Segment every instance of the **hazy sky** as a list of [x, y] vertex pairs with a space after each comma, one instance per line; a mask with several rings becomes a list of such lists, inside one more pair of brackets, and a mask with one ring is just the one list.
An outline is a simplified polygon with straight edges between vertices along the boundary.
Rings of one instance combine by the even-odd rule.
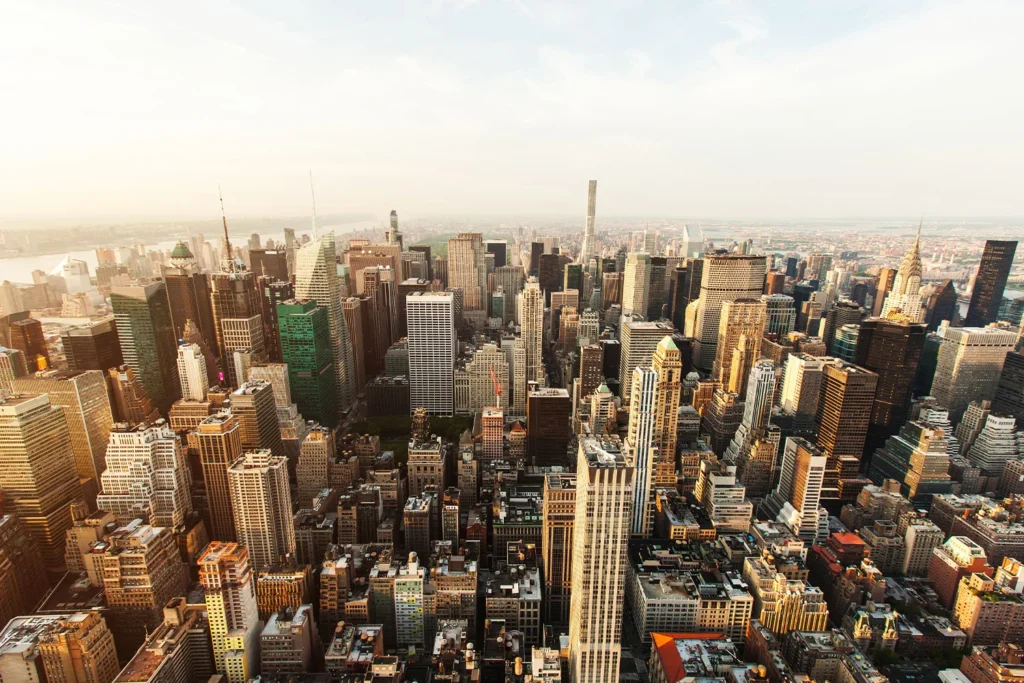
[[615, 0], [364, 0], [311, 2], [190, 0], [105, 2], [0, 0], [0, 218], [215, 217], [217, 183], [233, 216], [296, 215], [309, 210], [307, 168], [314, 170], [319, 212], [368, 211], [384, 216], [392, 207], [409, 216], [444, 212], [584, 214], [588, 178], [599, 179], [598, 214], [729, 217], [1024, 215], [1024, 52], [1021, 48], [1024, 2], [904, 2], [897, 0], [665, 1]]

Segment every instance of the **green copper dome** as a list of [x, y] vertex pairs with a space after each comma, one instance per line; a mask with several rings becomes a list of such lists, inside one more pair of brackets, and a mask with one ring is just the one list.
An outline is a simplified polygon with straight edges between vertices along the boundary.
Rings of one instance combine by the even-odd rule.
[[188, 259], [193, 258], [193, 255], [185, 242], [179, 241], [171, 253], [171, 258], [180, 259]]

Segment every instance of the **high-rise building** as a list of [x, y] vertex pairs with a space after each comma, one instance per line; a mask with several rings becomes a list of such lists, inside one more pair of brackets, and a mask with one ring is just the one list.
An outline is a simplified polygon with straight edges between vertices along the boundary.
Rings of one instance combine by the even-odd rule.
[[579, 443], [573, 546], [569, 640], [569, 664], [572, 680], [578, 683], [600, 683], [619, 680], [623, 602], [635, 472], [631, 457], [623, 451], [616, 437], [582, 437]]
[[625, 268], [622, 303], [622, 314], [636, 314], [643, 317], [647, 316], [651, 285], [651, 258], [649, 253], [633, 252], [628, 255]]
[[916, 504], [929, 504], [933, 495], [939, 493], [948, 493], [952, 490], [949, 471], [950, 457], [950, 433], [943, 426], [929, 422], [922, 415], [922, 419], [904, 424], [897, 434], [887, 438], [883, 447], [874, 452], [868, 472], [870, 479], [880, 484], [888, 479], [899, 482], [901, 493]]
[[985, 419], [980, 431], [964, 454], [969, 462], [980, 469], [982, 474], [997, 481], [1003, 473], [1006, 465], [1009, 461], [1018, 459], [1021, 454], [1021, 437], [1017, 431], [1016, 421], [1014, 417], [989, 414]]
[[46, 681], [59, 681], [71, 683], [110, 683], [118, 675], [119, 667], [114, 639], [101, 612], [97, 611], [70, 611], [58, 614], [35, 614], [13, 618], [0, 632], [0, 673], [4, 678], [29, 683], [40, 683]]
[[123, 659], [129, 659], [144, 641], [148, 631], [156, 628], [162, 621], [162, 607], [174, 597], [183, 595], [188, 583], [188, 572], [180, 557], [172, 529], [142, 524], [140, 520], [135, 520], [110, 534], [93, 552], [101, 553], [102, 580], [107, 608], [107, 619], [114, 634], [119, 655]]
[[185, 243], [179, 242], [172, 251], [170, 261], [171, 267], [165, 270], [164, 279], [176, 341], [183, 340], [185, 324], [191, 320], [201, 332], [206, 344], [213, 348], [217, 348], [217, 336], [215, 331], [210, 289], [209, 276], [198, 269], [193, 254]]
[[652, 362], [654, 353], [659, 343], [667, 336], [672, 336], [675, 331], [671, 324], [666, 322], [642, 322], [627, 320], [622, 324], [620, 332], [621, 338], [621, 356], [619, 362], [619, 372], [620, 396], [626, 399], [631, 396], [631, 386], [633, 369], [641, 365], [648, 365]]
[[510, 414], [517, 417], [526, 417], [526, 405], [528, 376], [527, 343], [521, 336], [513, 341], [512, 352], [513, 361], [511, 370], [512, 376], [512, 400]]
[[333, 430], [317, 426], [310, 429], [302, 443], [296, 467], [296, 476], [298, 488], [298, 504], [300, 508], [311, 508], [315, 497], [325, 488], [331, 486], [330, 465], [336, 454], [336, 443]]
[[766, 315], [765, 334], [773, 334], [780, 338], [793, 331], [796, 320], [796, 311], [793, 297], [780, 293], [766, 294], [761, 296], [761, 300], [765, 305]]
[[722, 302], [721, 317], [718, 327], [718, 338], [712, 375], [714, 380], [721, 383], [728, 391], [739, 393], [742, 400], [746, 390], [746, 381], [752, 366], [760, 357], [761, 341], [764, 335], [766, 320], [766, 303], [758, 299], [736, 299]]
[[182, 398], [189, 401], [201, 401], [205, 400], [209, 384], [206, 363], [205, 359], [198, 344], [182, 344], [178, 349], [178, 372]]
[[948, 609], [953, 609], [961, 578], [977, 573], [992, 575], [994, 570], [988, 563], [985, 551], [982, 547], [968, 537], [955, 535], [950, 537], [940, 546], [935, 549], [929, 560], [928, 567], [928, 579], [932, 584], [941, 604]]
[[251, 674], [255, 674], [258, 666], [258, 641], [261, 630], [255, 588], [256, 577], [251, 567], [248, 550], [243, 546], [233, 543], [215, 542], [209, 544], [198, 559], [199, 581], [204, 590], [216, 671], [227, 674], [229, 683], [247, 683]]
[[234, 387], [240, 385], [248, 375], [249, 368], [253, 365], [267, 360], [263, 321], [261, 314], [243, 318], [220, 318], [219, 325], [222, 334], [221, 345], [225, 354], [223, 361], [227, 385]]
[[280, 331], [277, 308], [280, 304], [295, 299], [295, 287], [290, 281], [273, 281], [270, 277], [258, 276], [257, 281], [260, 296], [264, 343], [267, 359], [272, 362], [281, 362], [282, 358], [281, 354]]
[[313, 613], [312, 605], [304, 604], [297, 608], [285, 607], [271, 615], [262, 631], [260, 643], [261, 671], [262, 675], [281, 674], [293, 674], [300, 675], [312, 670], [316, 665], [320, 648], [319, 635]]
[[894, 278], [893, 285], [883, 303], [881, 313], [882, 318], [900, 317], [910, 322], [918, 322], [923, 320], [922, 301], [920, 292], [922, 269], [920, 253], [920, 226], [915, 240], [904, 256]]
[[331, 428], [338, 424], [337, 395], [337, 378], [333, 368], [333, 362], [330, 324], [327, 309], [310, 300], [292, 300], [278, 306], [278, 317], [283, 360], [288, 368], [290, 390], [300, 413], [307, 419], [316, 421]]
[[407, 299], [409, 365], [410, 369], [410, 404], [412, 408], [426, 408], [430, 415], [451, 416], [454, 412], [454, 385], [453, 374], [456, 346], [456, 340], [453, 297], [451, 293], [436, 293], [414, 292]]
[[762, 256], [740, 255], [707, 256], [703, 260], [700, 295], [698, 301], [691, 301], [687, 309], [685, 335], [694, 338], [694, 364], [699, 368], [710, 370], [716, 357], [722, 302], [737, 299], [757, 299], [761, 296], [766, 268], [766, 258]]
[[163, 623], [148, 635], [145, 643], [116, 678], [114, 683], [188, 683], [195, 680], [206, 680], [215, 674], [213, 655], [210, 645], [210, 632], [205, 604], [188, 604], [185, 597], [175, 597], [163, 607]]
[[694, 490], [694, 495], [703, 507], [718, 533], [743, 533], [749, 528], [754, 506], [747, 500], [745, 487], [737, 481], [737, 467], [733, 464], [722, 462], [709, 458], [702, 458], [699, 463], [698, 477]]
[[177, 346], [164, 282], [156, 282], [145, 285], [123, 286], [114, 287], [111, 292], [111, 305], [114, 313], [125, 364], [136, 374], [153, 404], [162, 415], [167, 415], [172, 404], [180, 397], [176, 358]]
[[638, 366], [633, 373], [627, 437], [627, 447], [635, 462], [631, 530], [632, 534], [644, 537], [650, 536], [653, 522], [653, 477], [654, 463], [660, 457], [655, 442], [655, 408], [658, 390], [658, 374], [648, 366]]
[[970, 301], [964, 323], [965, 327], [982, 327], [997, 320], [999, 307], [1002, 301], [1004, 290], [1014, 258], [1017, 245], [1017, 241], [1005, 241], [987, 240], [974, 282]]
[[566, 464], [570, 432], [569, 424], [572, 411], [571, 400], [567, 390], [562, 388], [548, 388], [531, 385], [527, 391], [527, 448], [530, 461], [533, 465], [544, 466], [553, 465], [562, 466]]
[[15, 514], [2, 514], [0, 518], [0, 622], [5, 623], [20, 614], [31, 613], [49, 590], [49, 583], [36, 540], [25, 528]]
[[184, 524], [186, 516], [192, 509], [189, 472], [183, 447], [174, 432], [165, 425], [131, 425], [119, 423], [111, 430], [106, 455], [106, 469], [100, 477], [101, 492], [97, 499], [97, 506], [116, 515], [119, 523], [126, 524], [134, 519], [139, 518], [154, 526], [174, 529]]
[[676, 448], [678, 440], [678, 420], [683, 378], [682, 354], [670, 336], [666, 336], [658, 344], [652, 357], [652, 368], [658, 375], [657, 394], [654, 409], [655, 420], [654, 431], [654, 443], [658, 451], [658, 458], [654, 468], [654, 482], [656, 486], [674, 486], [676, 479]]
[[576, 474], [572, 473], [545, 474], [542, 502], [542, 548], [545, 585], [544, 594], [548, 603], [545, 622], [567, 626], [569, 618], [573, 554], [573, 534], [575, 519]]
[[485, 252], [481, 233], [460, 233], [448, 241], [448, 286], [462, 289], [464, 293], [464, 311], [486, 310], [485, 297], [487, 290], [487, 270], [484, 256]]
[[0, 346], [0, 393], [5, 392], [12, 393], [12, 384], [14, 380], [27, 374], [24, 355], [21, 351]]
[[821, 589], [806, 582], [806, 578], [791, 577], [782, 572], [782, 557], [777, 561], [770, 555], [766, 556], [746, 557], [743, 562], [743, 579], [749, 585], [754, 598], [754, 616], [771, 632], [781, 638], [791, 632], [823, 631], [827, 630], [829, 609]]
[[104, 375], [99, 371], [71, 372], [50, 370], [15, 379], [12, 384], [13, 392], [29, 395], [48, 394], [51, 404], [64, 409], [79, 479], [98, 482], [99, 476], [105, 469], [105, 455], [108, 436], [112, 422], [112, 413]]
[[518, 301], [518, 317], [521, 327], [521, 336], [526, 344], [526, 382], [534, 381], [543, 383], [546, 381], [543, 361], [544, 296], [537, 278], [531, 277], [527, 281]]
[[941, 338], [936, 369], [930, 392], [941, 406], [948, 408], [952, 422], [957, 423], [971, 400], [991, 400], [995, 392], [1007, 353], [1014, 350], [1017, 339], [1016, 330], [997, 327], [969, 327], [957, 328], [942, 326], [937, 332]]
[[64, 409], [51, 404], [47, 395], [0, 397], [0, 478], [0, 488], [3, 492], [7, 508], [16, 514], [24, 526], [37, 540], [46, 569], [59, 570], [65, 566], [64, 553], [65, 532], [71, 527], [70, 505], [79, 498], [81, 491]]
[[193, 436], [197, 443], [206, 491], [209, 518], [208, 529], [211, 539], [222, 541], [234, 541], [236, 537], [235, 526], [228, 475], [228, 469], [242, 454], [240, 431], [237, 417], [228, 412], [221, 412], [207, 418], [200, 423]]
[[277, 407], [271, 382], [260, 379], [249, 379], [231, 394], [230, 411], [237, 417], [240, 430], [242, 450], [268, 449], [276, 456], [285, 457], [284, 447], [282, 442]]
[[247, 271], [237, 261], [225, 262], [226, 270], [210, 275], [211, 293], [211, 301], [218, 351], [222, 366], [229, 379], [238, 379], [233, 377], [233, 355], [235, 350], [251, 348], [251, 344], [258, 340], [254, 336], [259, 335], [258, 341], [262, 341], [263, 327], [261, 313], [261, 303], [254, 273]]
[[1007, 353], [992, 401], [992, 409], [997, 412], [1014, 416], [1018, 422], [1024, 423], [1024, 354], [1012, 351]]
[[270, 278], [274, 281], [280, 281], [285, 282], [289, 281], [289, 276], [287, 251], [278, 249], [264, 249], [250, 249], [249, 254], [251, 270], [258, 277], [262, 276]]
[[815, 419], [818, 434], [817, 445], [828, 459], [828, 466], [823, 491], [823, 498], [854, 498], [857, 492], [842, 481], [858, 479], [861, 459], [863, 455], [873, 407], [878, 375], [858, 366], [835, 359], [824, 364], [822, 371], [822, 386]]
[[842, 300], [835, 303], [825, 314], [825, 325], [822, 340], [825, 344], [826, 350], [832, 349], [838, 331], [846, 325], [859, 325], [864, 317], [865, 311], [861, 306], [852, 301]]
[[586, 220], [583, 240], [582, 242], [579, 261], [586, 266], [592, 257], [597, 254], [596, 245], [595, 223], [596, 215], [596, 204], [597, 180], [590, 180], [588, 184], [588, 195]]
[[880, 269], [875, 291], [875, 296], [871, 312], [872, 316], [877, 317], [881, 315], [886, 297], [893, 287], [897, 270], [893, 268], [883, 268]]
[[111, 367], [118, 367], [124, 363], [116, 326], [112, 317], [82, 325], [67, 328], [61, 331], [61, 339], [69, 370], [74, 371], [99, 370], [104, 372]]
[[269, 448], [244, 452], [227, 470], [237, 540], [248, 548], [252, 563], [257, 567], [273, 565], [284, 555], [294, 554], [296, 549], [288, 475], [287, 462], [284, 457], [274, 455]]
[[407, 647], [424, 648], [426, 637], [429, 632], [427, 622], [431, 615], [425, 605], [428, 596], [426, 592], [426, 569], [420, 565], [416, 552], [410, 552], [407, 562], [402, 564], [393, 579], [396, 638], [399, 647]]
[[[296, 255], [295, 294], [297, 299], [313, 300], [326, 309], [329, 326], [329, 340], [333, 370], [336, 380], [336, 397], [339, 414], [351, 406], [360, 388], [355, 386], [355, 364], [353, 350], [342, 307], [341, 294], [337, 273], [334, 232], [330, 232], [315, 238], [299, 250]], [[337, 424], [321, 420], [322, 424]]]
[[826, 455], [805, 439], [791, 437], [786, 440], [782, 461], [782, 470], [779, 484], [764, 501], [763, 510], [789, 527], [793, 533], [808, 543], [815, 543], [823, 540], [819, 523], [819, 505], [822, 498], [827, 462]]
[[908, 419], [913, 384], [926, 336], [926, 325], [920, 323], [891, 318], [870, 318], [860, 324], [855, 363], [877, 374], [878, 380], [869, 430], [872, 437], [871, 441], [876, 447], [900, 428]]

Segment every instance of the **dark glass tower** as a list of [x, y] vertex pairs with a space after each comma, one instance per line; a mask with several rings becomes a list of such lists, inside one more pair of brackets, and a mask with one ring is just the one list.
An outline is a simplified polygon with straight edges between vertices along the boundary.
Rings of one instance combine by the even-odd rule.
[[338, 416], [335, 378], [330, 343], [330, 329], [326, 309], [317, 307], [315, 300], [292, 300], [278, 305], [277, 312], [283, 362], [287, 363], [291, 391], [300, 413], [308, 420], [315, 420], [324, 426], [332, 428], [337, 426]]
[[153, 404], [162, 415], [167, 416], [171, 406], [180, 396], [177, 363], [177, 345], [165, 285], [162, 281], [148, 284], [112, 288], [111, 302], [125, 364], [135, 373]]
[[964, 323], [964, 327], [981, 327], [996, 321], [1003, 294], [1014, 257], [1017, 241], [987, 240], [975, 281], [970, 302]]
[[1003, 367], [993, 400], [992, 411], [1013, 416], [1020, 425], [1024, 420], [1024, 354], [1016, 352], [1009, 352], [1006, 356]]

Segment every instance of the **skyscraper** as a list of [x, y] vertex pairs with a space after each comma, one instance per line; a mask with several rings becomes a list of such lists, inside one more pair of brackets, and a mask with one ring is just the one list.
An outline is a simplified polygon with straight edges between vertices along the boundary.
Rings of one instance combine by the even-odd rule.
[[567, 390], [562, 388], [549, 388], [530, 385], [527, 391], [527, 447], [531, 464], [539, 466], [564, 466], [568, 455], [567, 450], [570, 439], [569, 423], [572, 409], [571, 400]]
[[546, 381], [543, 362], [544, 297], [539, 282], [536, 277], [530, 277], [527, 281], [523, 290], [519, 296], [518, 306], [521, 329], [521, 336], [526, 344], [526, 382], [535, 381], [543, 383]]
[[573, 551], [573, 533], [575, 518], [576, 475], [572, 473], [545, 474], [542, 502], [542, 548], [546, 599], [549, 602], [545, 622], [568, 626], [569, 616]]
[[631, 530], [632, 534], [647, 537], [651, 535], [651, 528], [653, 521], [653, 500], [652, 491], [654, 463], [659, 456], [655, 442], [655, 408], [657, 397], [658, 374], [650, 367], [639, 366], [633, 371], [627, 440], [627, 446], [634, 461], [635, 471], [634, 481]]
[[241, 448], [245, 450], [268, 449], [274, 456], [285, 457], [272, 382], [261, 379], [249, 379], [231, 394], [231, 413], [237, 417], [240, 430]]
[[844, 481], [858, 479], [861, 459], [863, 455], [873, 407], [878, 375], [861, 367], [835, 359], [823, 365], [821, 396], [818, 403], [815, 421], [818, 432], [817, 446], [828, 459], [822, 497], [830, 499], [851, 499], [856, 496], [856, 490], [849, 490], [843, 485]]
[[824, 540], [819, 537], [819, 505], [822, 497], [827, 457], [806, 439], [790, 437], [786, 441], [782, 461], [782, 474], [778, 485], [764, 502], [764, 509], [771, 515], [789, 526], [792, 532], [808, 543], [815, 543]]
[[108, 436], [113, 419], [107, 388], [103, 373], [98, 371], [70, 372], [50, 370], [13, 380], [13, 393], [36, 395], [47, 394], [52, 405], [64, 408], [69, 433], [77, 471], [80, 478], [98, 483], [99, 477], [104, 470]]
[[657, 448], [658, 457], [653, 469], [654, 473], [653, 477], [654, 485], [674, 487], [676, 482], [676, 447], [678, 439], [678, 417], [682, 388], [682, 354], [670, 336], [666, 336], [658, 344], [653, 355], [652, 368], [657, 374], [657, 393], [654, 409], [654, 444]]
[[448, 286], [462, 289], [464, 293], [464, 311], [486, 310], [485, 297], [487, 290], [487, 270], [484, 256], [485, 252], [481, 233], [460, 233], [448, 241]]
[[65, 566], [64, 553], [65, 532], [71, 525], [70, 506], [80, 495], [80, 486], [64, 410], [51, 404], [47, 395], [33, 397], [17, 396], [0, 399], [0, 488], [4, 494], [6, 506], [17, 514], [23, 525], [37, 540], [45, 566], [50, 570], [60, 570]]
[[456, 346], [454, 303], [452, 293], [412, 292], [407, 299], [408, 341], [410, 376], [410, 404], [412, 408], [425, 408], [433, 415], [450, 416], [454, 414], [454, 395], [453, 374]]
[[[349, 409], [359, 390], [355, 385], [355, 366], [352, 348], [342, 308], [341, 295], [337, 274], [334, 232], [332, 231], [310, 241], [296, 253], [295, 295], [297, 299], [314, 300], [320, 306], [326, 309], [329, 326], [329, 340], [333, 370], [336, 381], [336, 396], [338, 412]], [[323, 424], [336, 424], [325, 420]]]
[[893, 287], [896, 274], [896, 269], [890, 268], [880, 268], [878, 279], [876, 284], [874, 300], [871, 309], [871, 314], [876, 317], [881, 315], [884, 305], [886, 297]]
[[288, 368], [290, 389], [300, 413], [308, 419], [317, 421], [326, 426], [333, 427], [338, 424], [337, 395], [337, 377], [333, 368], [333, 346], [330, 337], [331, 333], [328, 310], [311, 300], [292, 300], [278, 306], [278, 317], [283, 360]]
[[217, 336], [215, 332], [208, 275], [197, 270], [194, 256], [185, 242], [179, 242], [172, 251], [170, 260], [171, 266], [164, 274], [171, 317], [176, 341], [183, 340], [185, 324], [190, 320], [200, 329], [207, 344], [212, 347], [217, 347]]
[[994, 411], [1011, 415], [1016, 419], [1018, 423], [1024, 424], [1024, 354], [1016, 352], [1007, 352], [991, 406]]
[[624, 453], [616, 437], [582, 437], [579, 443], [573, 545], [569, 639], [569, 666], [573, 683], [604, 683], [619, 679], [621, 652], [621, 633], [627, 559], [627, 547], [633, 510], [634, 466], [631, 457]]
[[907, 421], [913, 384], [926, 335], [925, 323], [909, 322], [891, 316], [894, 309], [890, 309], [890, 318], [871, 318], [862, 322], [860, 326], [855, 363], [879, 375], [871, 421], [872, 442], [874, 447], [878, 447]]
[[580, 263], [586, 266], [592, 257], [596, 255], [596, 238], [595, 229], [597, 180], [590, 180], [588, 184], [588, 192], [587, 211], [585, 229], [580, 254]]
[[766, 305], [764, 301], [752, 298], [723, 301], [721, 310], [715, 359], [712, 374], [715, 381], [720, 382], [728, 391], [739, 393], [742, 400], [746, 390], [746, 380], [755, 361], [760, 358], [760, 350], [766, 323]]
[[175, 528], [184, 523], [186, 515], [192, 510], [189, 472], [184, 450], [175, 433], [166, 426], [132, 425], [120, 423], [110, 433], [106, 460], [107, 466], [100, 479], [101, 492], [97, 499], [98, 508], [114, 513], [122, 525], [140, 517], [152, 526]]
[[651, 258], [648, 253], [634, 252], [628, 255], [625, 268], [622, 304], [622, 314], [635, 314], [646, 317], [647, 313], [651, 286]]
[[231, 495], [228, 478], [228, 468], [241, 456], [241, 440], [237, 417], [227, 412], [222, 412], [207, 418], [201, 423], [195, 432], [207, 495], [209, 514], [209, 532], [211, 539], [222, 541], [234, 541], [236, 537]]
[[793, 331], [796, 319], [796, 312], [793, 297], [780, 293], [762, 295], [761, 300], [766, 305], [766, 319], [765, 334], [771, 334], [782, 337]]
[[256, 578], [250, 563], [248, 550], [242, 545], [214, 541], [209, 544], [198, 559], [199, 581], [204, 590], [216, 671], [227, 674], [229, 683], [247, 683], [251, 674], [255, 674], [258, 666], [258, 641], [261, 630], [255, 588]]
[[205, 400], [208, 387], [208, 379], [206, 361], [198, 344], [182, 344], [178, 349], [178, 372], [181, 389], [182, 398], [191, 401], [201, 401]]
[[995, 392], [1007, 353], [1014, 350], [1017, 340], [1016, 330], [996, 327], [970, 327], [956, 328], [941, 325], [937, 333], [941, 339], [936, 368], [930, 394], [937, 399], [938, 403], [949, 410], [951, 422], [957, 423], [971, 400], [991, 400]]
[[1017, 241], [1005, 241], [987, 240], [975, 279], [970, 302], [963, 324], [968, 327], [980, 327], [996, 321], [1004, 290], [1014, 258]]
[[[658, 344], [667, 336], [673, 335], [675, 331], [671, 324], [666, 322], [636, 322], [627, 320], [623, 323], [620, 331], [621, 341], [621, 356], [619, 360], [619, 370], [620, 396], [625, 400], [631, 396], [632, 373], [637, 366], [650, 364]], [[606, 360], [608, 355], [606, 346]]]
[[883, 303], [881, 317], [889, 318], [898, 313], [902, 314], [903, 318], [911, 322], [918, 322], [923, 319], [922, 302], [920, 291], [922, 270], [920, 251], [920, 225], [914, 241], [905, 254], [894, 279], [892, 288]]
[[135, 373], [155, 407], [166, 417], [171, 406], [180, 396], [176, 357], [177, 346], [164, 283], [154, 282], [146, 285], [118, 286], [111, 290], [111, 305], [114, 313], [125, 364]]
[[112, 367], [118, 367], [124, 363], [115, 323], [112, 317], [86, 324], [64, 329], [60, 334], [69, 370], [76, 371], [96, 370], [105, 371]]
[[231, 465], [227, 471], [237, 540], [248, 549], [252, 563], [258, 568], [275, 565], [281, 556], [295, 553], [296, 547], [286, 458], [273, 455], [270, 449], [265, 448], [246, 452]]
[[27, 374], [25, 363], [24, 355], [21, 351], [0, 346], [0, 393], [6, 391], [11, 393], [13, 380]]
[[741, 255], [706, 256], [703, 260], [700, 295], [699, 300], [690, 302], [686, 315], [685, 335], [694, 338], [694, 365], [705, 370], [711, 370], [716, 357], [722, 304], [726, 301], [738, 299], [759, 299], [762, 293], [767, 259], [763, 256]]

